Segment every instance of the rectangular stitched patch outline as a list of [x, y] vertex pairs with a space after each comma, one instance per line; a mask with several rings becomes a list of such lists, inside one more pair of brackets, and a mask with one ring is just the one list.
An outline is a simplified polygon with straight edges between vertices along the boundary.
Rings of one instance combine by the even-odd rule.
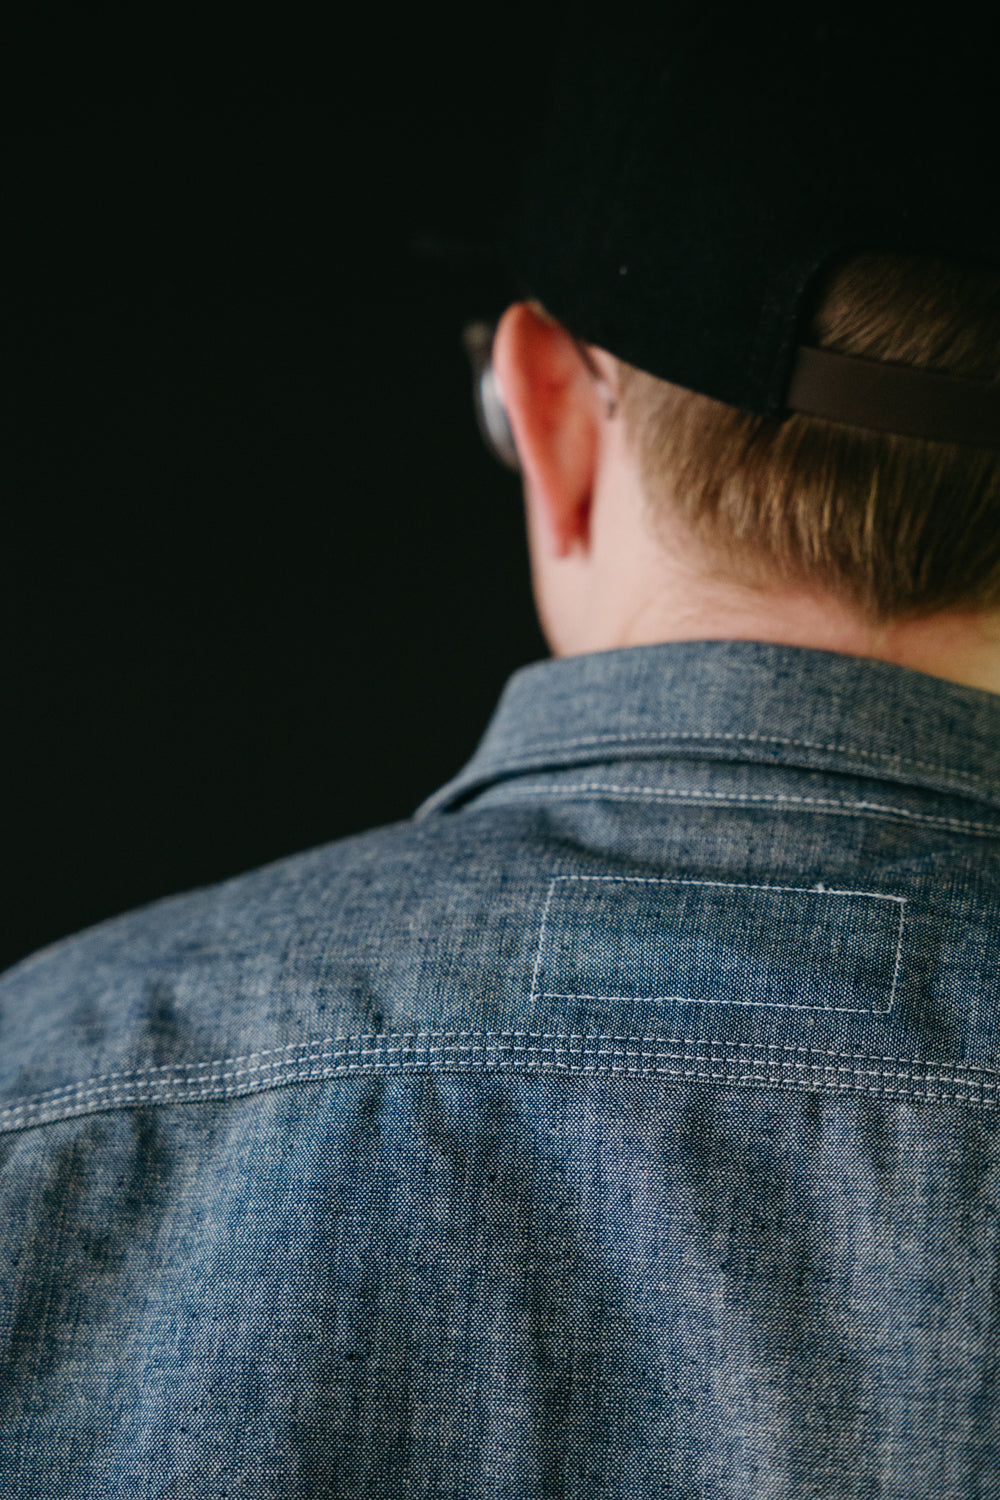
[[665, 1004], [690, 1003], [887, 1014], [892, 1008], [900, 966], [905, 898], [881, 893], [675, 879], [572, 875], [553, 878], [544, 907], [532, 985], [532, 999], [631, 1000]]

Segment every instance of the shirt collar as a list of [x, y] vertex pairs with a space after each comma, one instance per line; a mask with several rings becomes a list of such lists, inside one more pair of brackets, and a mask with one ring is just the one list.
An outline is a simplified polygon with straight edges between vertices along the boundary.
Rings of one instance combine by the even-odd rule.
[[519, 670], [510, 679], [478, 749], [462, 771], [421, 806], [418, 818], [456, 806], [493, 782], [526, 772], [627, 759], [692, 757], [837, 771], [952, 793], [1000, 807], [1000, 696], [883, 662], [797, 647], [742, 641], [711, 641], [656, 644], [544, 661]]

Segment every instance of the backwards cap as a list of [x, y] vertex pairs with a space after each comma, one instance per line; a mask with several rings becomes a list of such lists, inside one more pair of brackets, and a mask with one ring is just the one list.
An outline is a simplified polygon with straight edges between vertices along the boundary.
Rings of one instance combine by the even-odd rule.
[[[513, 245], [513, 265], [523, 285], [575, 334], [647, 372], [740, 408], [768, 416], [850, 400], [884, 418], [867, 424], [924, 435], [1000, 444], [1000, 404], [994, 390], [908, 370], [909, 392], [894, 383], [898, 367], [838, 357], [798, 354], [819, 274], [850, 250], [924, 252], [965, 262], [1000, 266], [1000, 203], [995, 33], [944, 8], [921, 14], [908, 6], [873, 7], [863, 21], [840, 18], [832, 7], [730, 6], [704, 0], [600, 7], [585, 0], [571, 8], [547, 137], [531, 172]], [[795, 399], [812, 381], [813, 406]], [[869, 374], [867, 396], [852, 378]], [[818, 414], [851, 421], [831, 408]]]

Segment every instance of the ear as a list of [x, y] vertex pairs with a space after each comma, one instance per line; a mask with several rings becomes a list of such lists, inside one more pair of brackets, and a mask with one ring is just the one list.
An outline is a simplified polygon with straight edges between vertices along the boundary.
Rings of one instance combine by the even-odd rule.
[[596, 468], [599, 425], [599, 402], [592, 379], [569, 332], [535, 306], [518, 302], [507, 309], [497, 328], [493, 349], [494, 367], [515, 438], [529, 505], [536, 505], [555, 556], [566, 557], [577, 547], [589, 548], [591, 504]]

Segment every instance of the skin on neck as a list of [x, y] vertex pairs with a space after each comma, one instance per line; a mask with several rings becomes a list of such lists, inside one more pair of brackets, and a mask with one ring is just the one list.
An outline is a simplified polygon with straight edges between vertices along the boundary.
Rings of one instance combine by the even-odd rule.
[[970, 686], [1000, 693], [1000, 614], [951, 613], [875, 628], [835, 597], [815, 591], [751, 586], [721, 575], [668, 503], [654, 526], [636, 458], [614, 403], [616, 363], [606, 352], [589, 346], [588, 353], [601, 378], [596, 380], [569, 333], [531, 304], [508, 307], [498, 328], [494, 348], [495, 366], [521, 459], [533, 588], [541, 627], [556, 656], [668, 641], [726, 639], [787, 644], [882, 660]]

